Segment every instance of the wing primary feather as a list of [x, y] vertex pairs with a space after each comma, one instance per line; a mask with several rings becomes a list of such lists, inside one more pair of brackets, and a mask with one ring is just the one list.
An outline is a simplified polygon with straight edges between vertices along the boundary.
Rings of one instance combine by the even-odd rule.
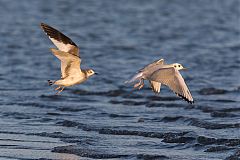
[[79, 49], [77, 45], [68, 37], [56, 29], [46, 24], [42, 23], [40, 25], [43, 30], [47, 35], [49, 38], [59, 50], [63, 51], [78, 57], [79, 58], [80, 58], [79, 53]]
[[69, 44], [73, 45], [77, 47], [77, 46], [72, 40], [62, 33], [56, 29], [46, 24], [42, 23], [40, 25], [41, 27], [50, 38], [53, 38], [59, 41], [64, 43], [65, 44]]

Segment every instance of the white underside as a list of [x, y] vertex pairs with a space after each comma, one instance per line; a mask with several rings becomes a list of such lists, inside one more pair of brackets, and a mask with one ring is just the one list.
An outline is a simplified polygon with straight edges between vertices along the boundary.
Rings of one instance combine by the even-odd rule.
[[55, 85], [64, 86], [66, 87], [82, 83], [87, 80], [87, 79], [83, 73], [82, 72], [77, 76], [69, 76], [63, 79], [58, 80], [54, 83]]

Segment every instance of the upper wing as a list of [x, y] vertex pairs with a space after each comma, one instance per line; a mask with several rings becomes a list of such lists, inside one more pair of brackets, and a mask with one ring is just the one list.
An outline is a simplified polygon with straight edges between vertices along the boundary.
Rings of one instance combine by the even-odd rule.
[[67, 77], [75, 74], [81, 72], [80, 66], [81, 60], [77, 57], [66, 52], [65, 52], [55, 49], [52, 48], [51, 50], [56, 57], [61, 61], [61, 68], [62, 78], [66, 78]]
[[42, 23], [41, 22], [41, 27], [45, 33], [49, 36], [49, 38], [59, 50], [70, 53], [74, 55], [79, 57], [79, 49], [77, 45], [69, 38], [62, 33], [50, 26], [46, 24]]
[[162, 83], [166, 85], [174, 92], [179, 96], [188, 102], [192, 104], [193, 103], [194, 103], [193, 99], [189, 90], [184, 80], [178, 70], [177, 70], [173, 67], [169, 67], [171, 68], [163, 68], [156, 71], [149, 77], [149, 80], [158, 82]]
[[145, 71], [149, 69], [158, 65], [163, 65], [164, 63], [164, 59], [159, 59], [161, 60], [157, 60], [153, 62], [152, 63], [147, 65], [138, 71], [140, 72]]
[[161, 83], [153, 81], [148, 80], [150, 81], [149, 82], [151, 85], [152, 90], [156, 93], [160, 93], [160, 91]]
[[133, 83], [133, 82], [141, 79], [145, 77], [147, 77], [153, 73], [157, 68], [158, 64], [160, 66], [164, 64], [164, 59], [160, 59], [160, 60], [155, 61], [152, 63], [144, 67], [137, 72], [137, 74], [133, 76], [130, 80], [125, 82], [126, 83]]

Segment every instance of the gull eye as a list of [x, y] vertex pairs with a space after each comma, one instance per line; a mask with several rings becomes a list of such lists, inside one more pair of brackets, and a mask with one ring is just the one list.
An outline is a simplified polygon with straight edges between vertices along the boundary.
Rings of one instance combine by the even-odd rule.
[[175, 68], [178, 66], [174, 65]]
[[179, 64], [178, 67], [181, 67]]

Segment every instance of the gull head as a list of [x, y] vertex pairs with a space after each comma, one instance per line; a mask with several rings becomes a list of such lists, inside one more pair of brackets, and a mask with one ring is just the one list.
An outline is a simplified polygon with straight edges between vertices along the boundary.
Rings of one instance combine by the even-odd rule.
[[181, 64], [177, 63], [174, 63], [173, 66], [175, 68], [178, 70], [186, 70], [186, 68], [184, 68]]
[[93, 71], [95, 70], [89, 69], [86, 70], [87, 77], [89, 77], [95, 74], [98, 74], [95, 72]]

